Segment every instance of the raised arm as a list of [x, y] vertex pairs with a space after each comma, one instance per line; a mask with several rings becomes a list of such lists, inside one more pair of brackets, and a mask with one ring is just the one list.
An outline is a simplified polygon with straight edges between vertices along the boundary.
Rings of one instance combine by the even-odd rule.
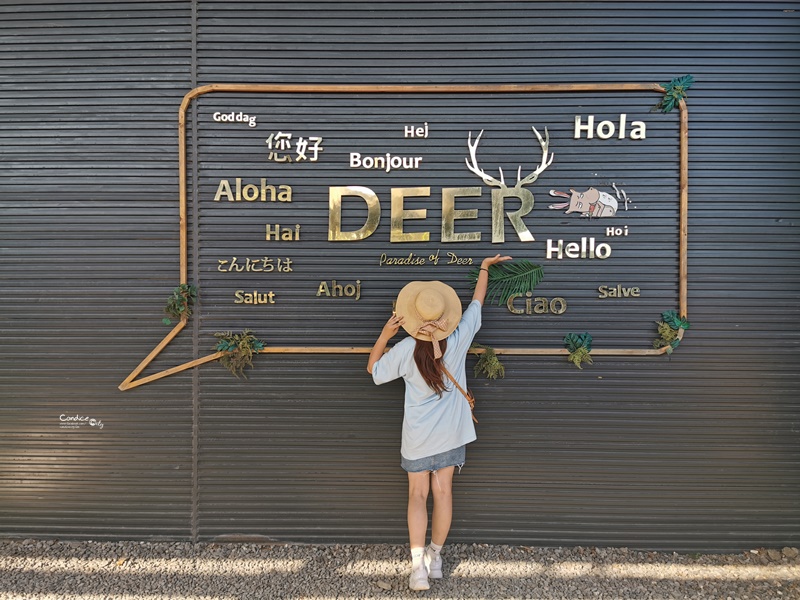
[[384, 326], [380, 335], [376, 341], [372, 349], [368, 360], [367, 371], [371, 374], [374, 365], [383, 355], [390, 339], [395, 336], [402, 325], [404, 321], [403, 317], [393, 314]]
[[488, 269], [491, 265], [506, 261], [511, 260], [512, 256], [502, 256], [498, 254], [493, 257], [488, 257], [483, 260], [480, 269], [472, 300], [478, 300], [483, 306], [488, 285]]

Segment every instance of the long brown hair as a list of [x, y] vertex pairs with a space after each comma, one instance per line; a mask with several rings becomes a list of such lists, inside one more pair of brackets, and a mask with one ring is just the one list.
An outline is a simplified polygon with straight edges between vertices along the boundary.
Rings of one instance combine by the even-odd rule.
[[[441, 363], [441, 359], [435, 360], [432, 342], [417, 339], [414, 354], [414, 360], [423, 378], [430, 388], [441, 397], [442, 393], [448, 389], [444, 382], [444, 376]], [[439, 345], [443, 355], [446, 350], [447, 346], [447, 340], [440, 340]]]

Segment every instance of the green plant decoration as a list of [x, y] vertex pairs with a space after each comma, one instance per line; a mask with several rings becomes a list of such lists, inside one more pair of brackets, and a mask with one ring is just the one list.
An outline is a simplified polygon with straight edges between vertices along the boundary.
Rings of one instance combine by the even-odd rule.
[[477, 378], [481, 373], [488, 379], [504, 378], [504, 367], [497, 357], [495, 350], [491, 347], [477, 343], [473, 343], [469, 350], [484, 349], [483, 353], [473, 352], [478, 356], [478, 360], [474, 368], [474, 374]]
[[220, 363], [225, 366], [236, 378], [245, 377], [244, 370], [246, 366], [253, 367], [253, 356], [265, 348], [265, 344], [256, 338], [248, 328], [241, 333], [235, 334], [228, 332], [214, 334], [219, 341], [213, 349], [227, 353], [220, 358]]
[[675, 310], [662, 312], [662, 321], [656, 321], [659, 337], [653, 343], [653, 347], [657, 349], [666, 347], [666, 353], [670, 354], [677, 348], [680, 343], [679, 331], [682, 329], [689, 329], [690, 327], [688, 320], [681, 318]]
[[587, 332], [582, 334], [568, 333], [563, 339], [566, 348], [569, 352], [568, 360], [581, 370], [582, 368], [581, 364], [585, 362], [589, 364], [594, 364], [590, 355], [592, 342], [592, 336]]
[[191, 284], [181, 284], [174, 289], [171, 295], [168, 299], [164, 311], [168, 316], [161, 320], [166, 326], [172, 323], [170, 317], [180, 320], [191, 316], [192, 312], [192, 308], [197, 299], [198, 293], [197, 287]]
[[[541, 266], [526, 260], [521, 260], [516, 262], [510, 261], [491, 265], [488, 269], [488, 281], [487, 294], [488, 302], [493, 302], [495, 298], [498, 298], [497, 306], [501, 306], [506, 303], [511, 296], [520, 295], [533, 290], [543, 278], [543, 270]], [[481, 269], [473, 269], [468, 276], [471, 281], [471, 288], [474, 289]]]
[[660, 110], [665, 113], [669, 112], [679, 104], [680, 100], [687, 96], [686, 92], [694, 82], [692, 75], [687, 75], [682, 77], [673, 79], [668, 83], [662, 86], [665, 90], [664, 98], [654, 107], [654, 110]]

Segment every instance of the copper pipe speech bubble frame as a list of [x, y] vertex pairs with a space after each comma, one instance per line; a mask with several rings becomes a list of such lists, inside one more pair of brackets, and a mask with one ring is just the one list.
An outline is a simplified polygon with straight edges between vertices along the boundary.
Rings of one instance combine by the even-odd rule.
[[[573, 92], [580, 93], [603, 92], [644, 92], [664, 94], [666, 90], [660, 84], [650, 83], [618, 83], [614, 84], [440, 84], [421, 85], [313, 84], [210, 84], [195, 88], [185, 95], [180, 105], [178, 126], [179, 154], [180, 284], [187, 283], [188, 267], [186, 114], [193, 100], [203, 95], [216, 92], [233, 93], [312, 94], [316, 93], [369, 94], [419, 94], [424, 93], [453, 94], [556, 93]], [[679, 311], [681, 318], [687, 318], [688, 274], [687, 246], [688, 242], [688, 113], [685, 101], [681, 99], [678, 104], [679, 110]], [[124, 391], [218, 359], [226, 352], [217, 352], [145, 377], [137, 378], [186, 325], [189, 319], [183, 318], [130, 374], [118, 387]], [[306, 347], [265, 347], [260, 353], [291, 354], [369, 354], [371, 347]], [[592, 349], [591, 356], [643, 356], [662, 355], [668, 351], [667, 347], [650, 349]], [[496, 355], [569, 355], [565, 348], [495, 348]], [[678, 331], [679, 340], [683, 338], [684, 328]]]

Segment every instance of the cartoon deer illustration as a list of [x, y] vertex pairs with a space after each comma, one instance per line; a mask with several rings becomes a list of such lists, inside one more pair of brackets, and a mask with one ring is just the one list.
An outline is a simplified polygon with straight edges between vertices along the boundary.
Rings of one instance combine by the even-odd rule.
[[612, 217], [616, 215], [619, 207], [618, 200], [624, 200], [624, 209], [628, 210], [629, 199], [624, 189], [619, 188], [613, 181], [610, 186], [616, 191], [616, 198], [606, 192], [600, 191], [593, 187], [583, 192], [570, 188], [570, 193], [552, 189], [550, 191], [551, 196], [570, 199], [570, 201], [549, 205], [549, 209], [560, 210], [566, 208], [565, 214], [578, 213], [583, 217], [595, 218], [600, 217]]
[[479, 167], [476, 155], [477, 148], [484, 131], [480, 132], [473, 143], [470, 131], [468, 140], [470, 158], [465, 160], [468, 169], [479, 177], [488, 185], [493, 187], [492, 194], [492, 243], [504, 243], [504, 234], [503, 207], [504, 199], [508, 197], [520, 198], [521, 206], [516, 212], [505, 212], [521, 241], [534, 241], [534, 237], [521, 219], [533, 209], [534, 203], [534, 197], [531, 191], [522, 188], [535, 182], [540, 174], [552, 163], [554, 155], [549, 152], [549, 134], [546, 127], [544, 139], [532, 125], [532, 130], [536, 136], [542, 149], [542, 159], [538, 167], [524, 178], [521, 175], [521, 164], [518, 168], [517, 183], [513, 188], [509, 188], [505, 182], [502, 168], [498, 167], [500, 176], [499, 180], [489, 175]]

